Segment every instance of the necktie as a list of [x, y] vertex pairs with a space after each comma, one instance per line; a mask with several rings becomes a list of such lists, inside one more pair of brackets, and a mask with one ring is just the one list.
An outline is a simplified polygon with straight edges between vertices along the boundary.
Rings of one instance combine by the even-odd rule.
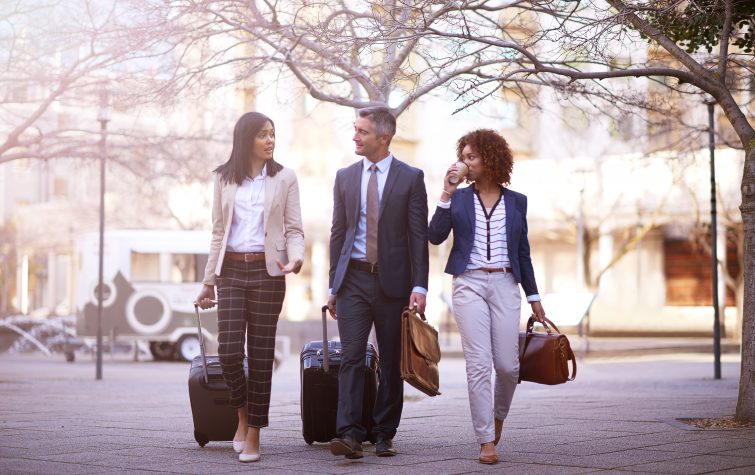
[[366, 235], [366, 249], [367, 261], [372, 264], [376, 264], [378, 260], [378, 200], [377, 167], [374, 163], [370, 168], [371, 173], [368, 182], [367, 190]]

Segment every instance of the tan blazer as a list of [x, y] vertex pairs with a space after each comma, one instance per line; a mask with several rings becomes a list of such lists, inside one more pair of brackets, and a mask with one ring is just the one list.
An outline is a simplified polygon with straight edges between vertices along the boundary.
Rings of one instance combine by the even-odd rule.
[[[290, 260], [300, 259], [303, 261], [305, 248], [298, 185], [295, 173], [290, 168], [283, 168], [273, 177], [267, 176], [265, 180], [264, 228], [265, 236], [264, 240], [266, 269], [270, 276], [283, 276], [275, 261], [277, 257], [285, 266]], [[216, 276], [220, 275], [232, 221], [237, 184], [233, 183], [221, 183], [220, 175], [216, 173], [212, 214], [212, 235], [211, 246], [205, 271], [204, 284], [215, 285]]]

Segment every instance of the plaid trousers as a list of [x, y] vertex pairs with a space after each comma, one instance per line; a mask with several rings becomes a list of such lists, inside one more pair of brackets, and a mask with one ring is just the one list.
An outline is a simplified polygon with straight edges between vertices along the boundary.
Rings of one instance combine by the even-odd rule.
[[[272, 277], [267, 273], [264, 260], [250, 263], [226, 260], [217, 282], [218, 292], [218, 351], [224, 379], [230, 390], [230, 406], [237, 408], [247, 406], [248, 427], [267, 427], [277, 323], [285, 295], [285, 276]], [[244, 346], [245, 339], [248, 358], [248, 375], [243, 372]]]

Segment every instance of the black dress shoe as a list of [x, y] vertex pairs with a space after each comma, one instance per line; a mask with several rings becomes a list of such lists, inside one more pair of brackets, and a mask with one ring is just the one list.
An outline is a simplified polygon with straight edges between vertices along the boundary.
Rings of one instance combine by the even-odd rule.
[[392, 443], [392, 439], [378, 439], [376, 443], [376, 455], [380, 457], [390, 457], [398, 454]]
[[358, 459], [363, 457], [363, 451], [361, 443], [349, 437], [345, 437], [343, 438], [335, 438], [331, 440], [329, 445], [331, 453], [334, 455], [342, 455], [349, 459]]

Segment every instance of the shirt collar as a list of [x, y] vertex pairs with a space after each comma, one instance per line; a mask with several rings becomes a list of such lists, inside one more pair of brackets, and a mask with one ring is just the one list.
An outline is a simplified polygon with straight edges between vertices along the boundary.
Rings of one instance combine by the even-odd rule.
[[264, 164], [258, 175], [254, 177], [247, 175], [246, 179], [253, 181], [258, 180], [264, 180], [267, 175], [266, 168], [267, 164]]
[[[386, 173], [389, 169], [391, 165], [393, 158], [392, 154], [389, 153], [387, 157], [377, 163], [378, 173]], [[363, 160], [363, 168], [367, 172], [374, 163], [370, 161], [365, 157]]]

